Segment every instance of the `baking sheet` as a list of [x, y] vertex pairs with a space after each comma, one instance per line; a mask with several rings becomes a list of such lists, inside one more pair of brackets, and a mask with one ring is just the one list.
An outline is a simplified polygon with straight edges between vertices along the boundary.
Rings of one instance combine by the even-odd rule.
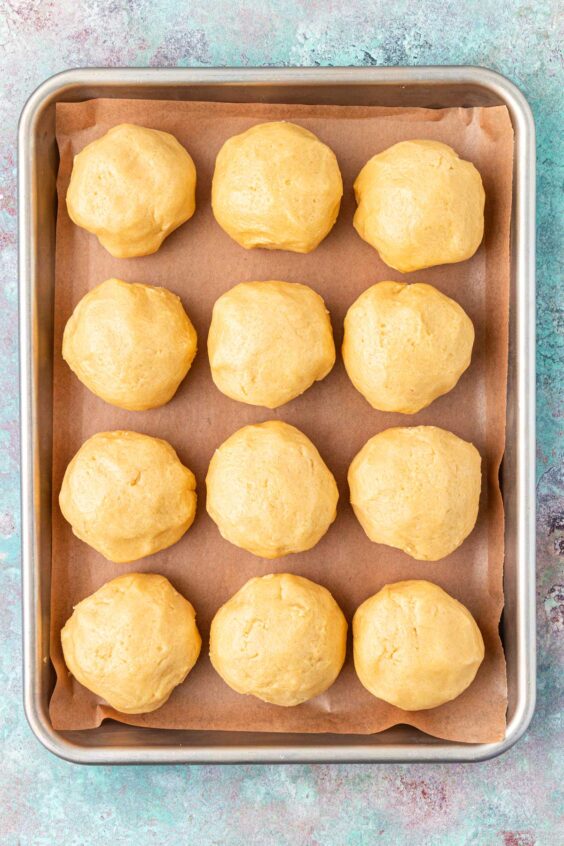
[[[503, 512], [497, 475], [504, 445], [509, 285], [509, 243], [513, 138], [509, 115], [505, 107], [433, 110], [395, 108], [198, 103], [132, 100], [101, 100], [57, 105], [57, 135], [60, 151], [55, 322], [52, 611], [51, 655], [58, 677], [49, 712], [56, 730], [95, 727], [106, 717], [154, 727], [299, 732], [371, 733], [406, 722], [440, 738], [470, 742], [492, 742], [504, 736], [506, 700], [505, 664], [497, 627], [502, 606]], [[462, 601], [475, 615], [486, 642], [486, 658], [473, 685], [459, 699], [431, 711], [409, 714], [371, 697], [355, 676], [350, 648], [340, 679], [323, 696], [288, 710], [233, 693], [213, 671], [206, 654], [209, 624], [215, 610], [251, 576], [285, 571], [304, 575], [329, 587], [350, 621], [357, 605], [387, 582], [421, 577], [435, 582]], [[213, 303], [218, 296], [238, 281], [256, 279], [283, 279], [308, 283], [323, 296], [331, 313], [337, 346], [341, 343], [343, 318], [349, 304], [371, 284], [385, 279], [429, 282], [459, 301], [476, 324], [476, 341], [472, 365], [453, 391], [414, 416], [374, 412], [348, 381], [340, 358], [329, 376], [296, 400], [274, 412], [239, 404], [220, 394], [212, 383], [204, 347]], [[145, 716], [119, 715], [75, 682], [65, 669], [58, 635], [74, 604], [112, 577], [126, 571], [161, 572], [195, 605], [204, 643], [199, 663], [162, 709]], [[475, 443], [483, 457], [484, 482], [477, 527], [458, 551], [437, 563], [416, 562], [401, 552], [369, 542], [348, 505], [346, 474], [351, 459], [370, 436], [392, 425], [438, 424]], [[215, 156], [224, 140], [260, 120], [291, 119], [314, 131], [336, 151], [344, 178], [345, 193], [337, 226], [317, 250], [306, 256], [282, 252], [246, 251], [230, 240], [214, 221], [208, 200]], [[336, 522], [314, 550], [272, 561], [261, 560], [224, 542], [205, 510], [204, 477], [214, 448], [240, 426], [268, 419], [283, 419], [299, 427], [313, 440], [336, 477], [341, 496]], [[477, 254], [468, 262], [403, 275], [386, 267], [352, 229], [354, 177], [368, 158], [393, 143], [410, 138], [432, 138], [447, 142], [480, 169], [486, 192], [486, 237]], [[75, 538], [58, 510], [57, 496], [66, 464], [86, 438], [98, 431], [122, 427], [167, 438], [198, 478], [199, 506], [195, 524], [176, 546], [128, 566], [112, 564]], [[166, 286], [180, 295], [199, 335], [199, 353], [189, 374], [174, 400], [163, 408], [140, 413], [117, 410], [87, 392], [59, 356], [63, 327], [82, 294], [109, 276]], [[198, 170], [197, 212], [194, 218], [170, 236], [156, 255], [137, 259], [113, 259], [92, 236], [70, 223], [64, 203], [74, 153], [123, 120], [170, 131], [189, 149]]]

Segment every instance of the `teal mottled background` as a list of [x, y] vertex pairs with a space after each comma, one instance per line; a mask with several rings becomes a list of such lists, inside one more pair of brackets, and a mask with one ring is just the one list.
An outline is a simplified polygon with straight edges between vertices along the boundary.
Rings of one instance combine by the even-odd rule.
[[[514, 2], [503, 0], [349, 0], [251, 0], [244, 2], [157, 0], [0, 0], [0, 433], [0, 747], [0, 845], [151, 844], [268, 844], [272, 846], [466, 845], [485, 846], [559, 846], [564, 843], [563, 736], [561, 700], [564, 659], [564, 479], [562, 430], [564, 411], [564, 331], [562, 257], [562, 113], [563, 109], [562, 14], [557, 0]], [[16, 125], [24, 100], [43, 79], [66, 68], [79, 66], [354, 65], [395, 65], [399, 64], [475, 64], [497, 69], [519, 85], [532, 105], [538, 133], [538, 620], [539, 652], [538, 709], [527, 736], [502, 758], [478, 765], [396, 766], [288, 766], [80, 768], [51, 757], [35, 740], [26, 725], [21, 706], [20, 557], [16, 297]]]

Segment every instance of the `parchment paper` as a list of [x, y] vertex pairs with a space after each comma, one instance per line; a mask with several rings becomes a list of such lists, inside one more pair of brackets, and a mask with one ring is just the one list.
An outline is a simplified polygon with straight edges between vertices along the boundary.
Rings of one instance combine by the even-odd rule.
[[[497, 475], [504, 448], [513, 133], [505, 107], [434, 110], [389, 108], [171, 102], [132, 100], [97, 100], [57, 106], [57, 136], [60, 152], [55, 321], [52, 609], [51, 654], [58, 678], [49, 709], [55, 729], [79, 729], [98, 726], [105, 717], [153, 727], [296, 732], [372, 733], [406, 722], [438, 737], [469, 742], [493, 742], [504, 735], [506, 703], [505, 662], [497, 628], [502, 607], [503, 512]], [[465, 604], [476, 618], [485, 639], [486, 657], [473, 685], [455, 701], [429, 711], [408, 714], [371, 696], [355, 677], [349, 640], [348, 660], [337, 682], [323, 695], [292, 709], [274, 706], [232, 692], [212, 669], [207, 655], [209, 623], [215, 611], [252, 576], [285, 571], [306, 576], [328, 587], [350, 621], [358, 605], [388, 582], [422, 578], [434, 581]], [[426, 281], [459, 301], [475, 323], [476, 339], [472, 364], [453, 391], [414, 416], [375, 412], [349, 382], [340, 357], [329, 377], [275, 412], [241, 404], [222, 395], [211, 382], [205, 344], [213, 303], [219, 295], [241, 280], [277, 279], [307, 283], [323, 296], [332, 316], [336, 343], [340, 348], [345, 310], [369, 285], [382, 280]], [[116, 575], [131, 571], [163, 573], [194, 604], [203, 640], [202, 654], [195, 668], [163, 708], [145, 716], [121, 716], [71, 678], [61, 656], [60, 631], [76, 603]], [[349, 506], [346, 473], [351, 460], [370, 436], [392, 425], [437, 424], [476, 444], [483, 457], [483, 488], [477, 526], [458, 551], [436, 563], [417, 562], [402, 552], [369, 542]], [[297, 426], [313, 440], [338, 481], [340, 496], [337, 520], [313, 550], [269, 562], [224, 542], [205, 510], [205, 473], [214, 449], [241, 425], [270, 419], [283, 419]], [[386, 267], [352, 227], [354, 178], [370, 156], [403, 139], [432, 138], [451, 144], [461, 156], [474, 162], [482, 176], [487, 197], [485, 241], [471, 261], [403, 275]], [[313, 131], [336, 152], [344, 179], [344, 196], [338, 222], [328, 238], [310, 255], [242, 249], [215, 224], [210, 205], [210, 185], [215, 157], [224, 140], [259, 121], [288, 118]], [[66, 465], [85, 439], [98, 431], [126, 428], [166, 438], [197, 476], [199, 501], [196, 522], [179, 544], [128, 566], [112, 564], [75, 537], [60, 513], [57, 498]], [[60, 355], [63, 328], [73, 308], [86, 292], [110, 276], [164, 286], [179, 294], [198, 332], [199, 351], [191, 371], [174, 400], [161, 409], [131, 413], [111, 406], [92, 395], [71, 372]], [[197, 214], [165, 241], [155, 256], [127, 260], [113, 259], [92, 236], [70, 222], [64, 202], [74, 154], [116, 124], [127, 121], [172, 132], [193, 156], [198, 172]]]

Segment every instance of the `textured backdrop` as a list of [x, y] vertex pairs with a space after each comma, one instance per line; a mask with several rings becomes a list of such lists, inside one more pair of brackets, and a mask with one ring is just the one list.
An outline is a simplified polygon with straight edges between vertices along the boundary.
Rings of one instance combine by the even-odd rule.
[[[561, 699], [564, 661], [564, 439], [564, 297], [562, 269], [562, 113], [563, 107], [562, 14], [558, 20], [558, 0], [453, 0], [301, 0], [251, 0], [238, 2], [155, 0], [0, 0], [0, 409], [0, 845], [11, 844], [193, 844], [295, 846], [441, 845], [560, 846], [564, 841], [564, 760]], [[538, 378], [538, 576], [537, 599], [539, 650], [538, 706], [530, 730], [515, 748], [495, 761], [473, 765], [363, 766], [111, 767], [83, 768], [65, 763], [48, 754], [30, 734], [21, 707], [19, 479], [17, 370], [16, 177], [16, 133], [18, 116], [27, 96], [46, 76], [76, 66], [359, 65], [396, 65], [400, 64], [477, 64], [497, 69], [518, 84], [527, 97], [535, 115], [538, 141]]]

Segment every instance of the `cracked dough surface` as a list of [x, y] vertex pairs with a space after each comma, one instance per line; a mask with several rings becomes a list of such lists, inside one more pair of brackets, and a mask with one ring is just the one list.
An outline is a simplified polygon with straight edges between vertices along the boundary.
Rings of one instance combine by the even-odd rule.
[[410, 580], [387, 585], [358, 608], [353, 619], [354, 667], [361, 682], [373, 695], [406, 711], [414, 711], [437, 707], [459, 696], [472, 682], [484, 657], [484, 642], [480, 631], [473, 617], [467, 608], [435, 584], [422, 580]]
[[78, 604], [61, 632], [61, 641], [66, 665], [76, 680], [122, 713], [144, 713], [156, 710], [166, 702], [174, 688], [184, 680], [198, 659], [201, 643], [192, 605], [176, 591], [163, 575], [131, 573], [111, 580]]
[[251, 579], [215, 614], [210, 630], [210, 658], [215, 669], [228, 685], [239, 693], [253, 695], [267, 702], [283, 706], [294, 706], [322, 693], [335, 681], [345, 660], [347, 625], [344, 615], [328, 590], [322, 586], [302, 577], [286, 574], [276, 574]]
[[307, 285], [280, 281], [242, 282], [225, 293], [215, 302], [208, 338], [208, 353], [213, 381], [222, 392], [233, 399], [249, 404], [275, 408], [299, 396], [316, 381], [324, 378], [333, 367], [335, 360], [335, 349], [330, 318], [322, 298]]
[[186, 375], [196, 354], [197, 344], [196, 332], [183, 307], [179, 297], [164, 288], [138, 283], [129, 283], [112, 277], [90, 291], [77, 304], [64, 329], [62, 354], [73, 372], [94, 394], [111, 404], [129, 410], [145, 410], [161, 406], [169, 401]]
[[210, 463], [206, 480], [207, 490], [207, 511], [217, 525], [222, 536], [235, 545], [263, 558], [273, 558], [310, 549], [320, 540], [336, 517], [338, 491], [334, 478], [311, 441], [299, 429], [280, 421], [269, 421], [264, 423], [245, 426], [234, 433], [216, 450]]
[[166, 548], [180, 539], [193, 522], [196, 509], [195, 476], [180, 461], [174, 449], [165, 440], [129, 431], [111, 431], [95, 434], [82, 445], [66, 469], [59, 497], [61, 511], [76, 536], [87, 543], [109, 560], [118, 563], [134, 561]]

